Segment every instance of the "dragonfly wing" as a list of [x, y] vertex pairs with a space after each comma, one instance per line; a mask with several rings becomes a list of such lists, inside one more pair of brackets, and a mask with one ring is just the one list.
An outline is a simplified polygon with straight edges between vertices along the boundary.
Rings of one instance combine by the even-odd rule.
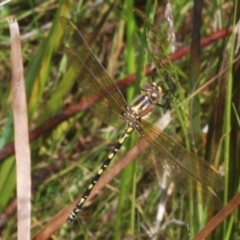
[[175, 70], [169, 58], [169, 51], [171, 43], [168, 38], [167, 35], [167, 30], [165, 25], [169, 25], [166, 21], [163, 27], [163, 24], [161, 27], [157, 28], [152, 24], [150, 20], [146, 15], [145, 13], [140, 10], [134, 7], [133, 11], [143, 20], [147, 27], [148, 51], [154, 62], [156, 68], [161, 77], [165, 78], [166, 73], [172, 77], [173, 73]]
[[140, 159], [145, 158], [150, 155], [152, 158], [153, 163], [156, 170], [155, 173], [163, 185], [167, 187], [173, 182], [176, 191], [187, 196], [196, 201], [217, 209], [221, 208], [221, 204], [215, 192], [223, 189], [223, 185], [222, 178], [214, 168], [213, 166], [188, 151], [159, 129], [146, 121], [142, 120], [141, 125], [140, 133], [142, 141], [146, 141], [148, 145], [141, 154]]
[[[70, 62], [75, 74], [79, 81], [80, 86], [84, 93], [85, 98], [93, 104], [92, 109], [96, 116], [102, 121], [113, 126], [117, 127], [123, 123], [124, 123], [124, 119], [122, 115], [127, 105], [125, 100], [120, 91], [116, 85], [102, 66], [97, 59], [90, 49], [83, 37], [74, 24], [66, 18], [61, 17], [61, 23], [63, 27], [64, 31], [64, 37], [67, 47], [65, 47], [65, 51], [69, 58]], [[97, 98], [97, 103], [95, 98]]]

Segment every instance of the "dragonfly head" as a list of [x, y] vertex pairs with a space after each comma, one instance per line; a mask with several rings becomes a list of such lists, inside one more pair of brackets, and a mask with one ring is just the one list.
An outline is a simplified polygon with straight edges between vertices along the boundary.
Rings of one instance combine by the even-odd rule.
[[152, 104], [155, 104], [161, 101], [162, 99], [163, 94], [163, 90], [161, 84], [161, 82], [155, 83], [157, 82], [153, 82], [149, 85], [144, 86], [140, 89], [142, 90], [144, 94]]

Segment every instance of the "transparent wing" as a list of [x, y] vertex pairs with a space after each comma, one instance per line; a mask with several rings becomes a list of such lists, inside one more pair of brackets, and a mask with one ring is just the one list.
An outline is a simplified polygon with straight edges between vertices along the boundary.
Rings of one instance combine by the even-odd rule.
[[187, 196], [192, 199], [203, 204], [206, 204], [211, 207], [217, 209], [221, 208], [221, 204], [215, 192], [223, 189], [223, 182], [221, 177], [211, 164], [209, 164], [197, 156], [189, 152], [167, 135], [151, 124], [143, 120], [141, 123], [141, 129], [139, 130], [141, 137], [141, 141], [146, 141], [148, 146], [144, 148], [140, 156], [141, 161], [147, 158], [151, 158], [154, 163], [155, 171], [157, 177], [165, 187], [169, 187], [171, 182], [173, 183], [176, 191]]
[[[157, 78], [159, 78], [166, 92], [164, 93], [170, 93], [171, 98], [174, 96], [172, 103], [176, 112], [180, 119], [184, 119], [185, 126], [189, 124], [188, 117], [188, 107], [189, 103], [185, 96], [184, 90], [179, 82], [178, 75], [178, 70], [169, 57], [169, 53], [172, 53], [174, 43], [169, 35], [174, 35], [173, 31], [173, 27], [169, 25], [169, 21], [165, 19], [161, 21], [161, 26], [156, 27], [140, 9], [134, 8], [133, 10], [143, 21], [146, 25], [147, 29], [147, 34], [148, 52], [153, 62], [157, 72]], [[177, 111], [180, 107], [183, 111]]]
[[133, 11], [143, 20], [147, 27], [147, 33], [148, 51], [160, 76], [160, 78], [165, 79], [167, 75], [174, 81], [176, 77], [176, 71], [174, 66], [169, 58], [169, 54], [171, 46], [171, 43], [168, 38], [167, 27], [167, 23], [161, 25], [161, 27], [157, 28], [154, 26], [145, 14], [145, 13], [140, 10], [134, 7]]
[[64, 17], [61, 17], [61, 23], [64, 30], [64, 40], [66, 44], [65, 51], [70, 61], [71, 66], [79, 81], [80, 86], [86, 99], [97, 97], [97, 99], [91, 108], [98, 119], [110, 125], [117, 127], [122, 125], [125, 121], [121, 114], [125, 111], [126, 103], [120, 91], [116, 85], [102, 66], [96, 58], [85, 41], [83, 37], [76, 27], [71, 21]]

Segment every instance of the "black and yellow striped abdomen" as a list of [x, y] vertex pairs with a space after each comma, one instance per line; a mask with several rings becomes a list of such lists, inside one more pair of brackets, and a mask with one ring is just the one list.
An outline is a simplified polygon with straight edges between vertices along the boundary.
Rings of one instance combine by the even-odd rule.
[[131, 127], [127, 126], [123, 134], [119, 139], [117, 143], [112, 151], [107, 157], [104, 161], [102, 165], [83, 194], [82, 197], [73, 210], [70, 214], [68, 218], [68, 222], [73, 223], [77, 215], [81, 210], [83, 207], [86, 200], [90, 194], [95, 185], [103, 173], [107, 168], [118, 151], [121, 147], [122, 145], [128, 138], [133, 131], [134, 129]]

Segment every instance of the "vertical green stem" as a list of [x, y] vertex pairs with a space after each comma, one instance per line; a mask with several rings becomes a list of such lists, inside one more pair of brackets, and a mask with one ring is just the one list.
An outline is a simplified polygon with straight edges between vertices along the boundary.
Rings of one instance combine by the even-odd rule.
[[[129, 204], [128, 200], [129, 198], [130, 192], [132, 192], [131, 196], [135, 199], [135, 195], [132, 191], [130, 182], [133, 182], [135, 171], [135, 163], [131, 163], [123, 172], [121, 178], [121, 182], [117, 212], [117, 215], [115, 227], [115, 234], [114, 239], [122, 239], [122, 234], [127, 235], [122, 231], [124, 225], [125, 213], [129, 208]], [[126, 34], [127, 38], [126, 43], [127, 48], [126, 57], [126, 64], [127, 74], [135, 72], [135, 58], [134, 41], [135, 25], [134, 18], [133, 14], [131, 10], [133, 7], [135, 1], [131, 0], [125, 2], [125, 9], [123, 13], [127, 15]], [[128, 235], [134, 233], [134, 216], [135, 207], [131, 207], [131, 226], [128, 226], [126, 231]], [[128, 90], [127, 94], [128, 102], [130, 102], [133, 98], [134, 93], [134, 89], [133, 87]], [[131, 144], [126, 147], [129, 149]]]
[[[224, 118], [224, 133], [229, 133], [231, 130], [231, 116], [232, 102], [233, 80], [233, 65], [235, 46], [236, 36], [237, 35], [233, 34], [231, 39], [229, 53], [229, 66], [226, 84], [227, 82], [226, 91], [226, 102]], [[231, 163], [230, 156], [230, 147], [231, 143], [230, 141], [231, 136], [230, 134], [226, 134], [224, 141], [223, 153], [225, 161], [225, 175], [224, 198], [224, 202], [226, 203], [228, 199], [230, 188], [229, 190], [230, 172], [229, 164]], [[224, 221], [224, 233], [225, 239], [231, 239], [232, 237], [231, 235], [233, 231], [232, 226], [233, 228], [234, 218], [234, 214], [232, 214], [229, 221]], [[235, 26], [236, 22], [237, 4], [236, 4], [234, 13], [233, 22], [233, 26]]]

